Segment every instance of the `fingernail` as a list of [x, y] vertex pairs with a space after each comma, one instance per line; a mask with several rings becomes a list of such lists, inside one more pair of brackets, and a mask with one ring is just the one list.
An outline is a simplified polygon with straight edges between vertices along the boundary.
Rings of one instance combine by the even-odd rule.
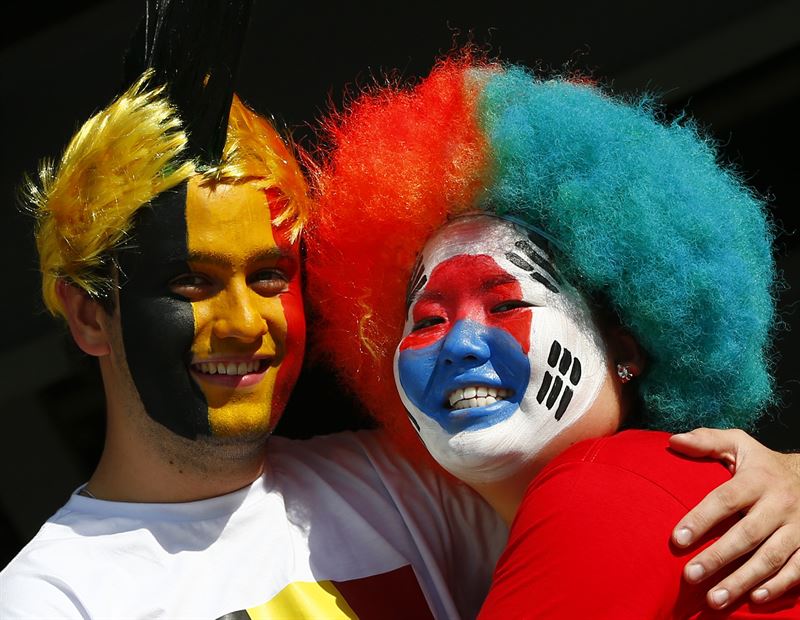
[[729, 599], [729, 592], [725, 589], [714, 590], [711, 594], [712, 602], [719, 607], [724, 607], [727, 603]]
[[696, 582], [702, 579], [705, 571], [702, 565], [695, 563], [693, 563], [688, 565], [686, 572], [687, 579], [691, 582]]
[[681, 527], [683, 528], [678, 529], [674, 537], [676, 544], [682, 546], [686, 546], [691, 543], [692, 534], [690, 530], [685, 527]]
[[758, 602], [765, 601], [769, 596], [769, 591], [765, 588], [760, 588], [752, 593], [752, 599]]

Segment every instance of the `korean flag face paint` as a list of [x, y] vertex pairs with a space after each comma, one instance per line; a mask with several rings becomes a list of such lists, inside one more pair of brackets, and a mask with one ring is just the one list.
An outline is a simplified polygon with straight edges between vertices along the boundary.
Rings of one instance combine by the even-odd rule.
[[410, 288], [408, 314], [404, 334], [395, 354], [395, 377], [399, 392], [421, 437], [434, 458], [449, 471], [466, 482], [491, 482], [510, 476], [530, 462], [556, 436], [590, 410], [605, 379], [607, 367], [602, 339], [589, 311], [577, 292], [562, 280], [534, 236], [511, 222], [489, 216], [480, 215], [460, 218], [442, 228], [425, 246]]
[[204, 436], [247, 440], [265, 436], [276, 424], [299, 372], [304, 348], [305, 326], [301, 293], [298, 249], [271, 222], [270, 204], [264, 192], [248, 183], [224, 184], [205, 188], [194, 178], [180, 189], [157, 197], [152, 206], [142, 209], [134, 226], [132, 248], [119, 252], [120, 278], [120, 318], [127, 365], [148, 416], [177, 434], [192, 439]]

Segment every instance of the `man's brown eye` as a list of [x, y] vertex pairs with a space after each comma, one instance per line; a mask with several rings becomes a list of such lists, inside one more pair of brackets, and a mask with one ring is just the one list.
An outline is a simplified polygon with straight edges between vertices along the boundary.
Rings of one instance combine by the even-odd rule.
[[510, 300], [501, 303], [493, 307], [491, 310], [492, 313], [500, 313], [509, 311], [514, 309], [532, 307], [534, 304], [521, 300]]
[[274, 295], [282, 292], [286, 290], [289, 280], [285, 273], [278, 269], [270, 269], [260, 271], [252, 275], [249, 279], [249, 284], [259, 295], [266, 296]]
[[208, 284], [208, 280], [202, 276], [193, 274], [191, 275], [186, 275], [173, 279], [170, 283], [170, 287], [199, 287]]
[[419, 321], [414, 324], [412, 328], [411, 332], [418, 331], [438, 324], [445, 323], [445, 318], [436, 316], [438, 317], [428, 317]]

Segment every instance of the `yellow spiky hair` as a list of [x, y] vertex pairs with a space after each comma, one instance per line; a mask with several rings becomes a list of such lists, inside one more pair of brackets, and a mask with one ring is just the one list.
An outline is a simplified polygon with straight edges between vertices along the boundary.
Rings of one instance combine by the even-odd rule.
[[120, 97], [85, 123], [72, 139], [58, 162], [45, 161], [40, 168], [38, 182], [28, 179], [23, 188], [24, 199], [37, 218], [36, 239], [43, 279], [42, 287], [45, 304], [52, 313], [63, 316], [64, 311], [56, 292], [56, 283], [60, 277], [80, 287], [94, 298], [103, 299], [111, 289], [112, 275], [107, 266], [108, 254], [126, 240], [135, 213], [161, 193], [200, 173], [206, 183], [250, 182], [265, 190], [278, 190], [277, 205], [280, 209], [272, 222], [277, 225], [288, 223], [292, 242], [298, 238], [310, 209], [307, 186], [299, 165], [290, 148], [268, 121], [251, 110], [235, 96], [231, 107], [225, 148], [220, 165], [198, 171], [194, 161], [180, 161], [187, 145], [187, 138], [175, 109], [166, 99], [163, 87], [148, 89], [147, 84], [152, 72], [148, 71]]
[[55, 290], [58, 278], [65, 278], [97, 298], [102, 298], [110, 283], [111, 276], [105, 266], [108, 251], [123, 242], [129, 230], [134, 213], [160, 193], [177, 185], [191, 176], [195, 170], [194, 164], [177, 160], [188, 141], [175, 111], [163, 95], [163, 88], [147, 89], [151, 72], [147, 72], [107, 107], [90, 118], [74, 136], [58, 162], [45, 161], [40, 168], [38, 183], [27, 178], [23, 191], [26, 201], [37, 218], [36, 239], [43, 279], [42, 287], [45, 304], [52, 313], [63, 315], [64, 311]]
[[[278, 211], [274, 216], [273, 225], [288, 224], [292, 242], [298, 238], [310, 211], [310, 202], [307, 185], [299, 164], [290, 147], [275, 128], [264, 118], [246, 106], [235, 94], [230, 109], [227, 137], [220, 164], [204, 171], [203, 176], [209, 182], [234, 182], [246, 180], [265, 190], [279, 190]], [[301, 157], [302, 151], [296, 150]]]

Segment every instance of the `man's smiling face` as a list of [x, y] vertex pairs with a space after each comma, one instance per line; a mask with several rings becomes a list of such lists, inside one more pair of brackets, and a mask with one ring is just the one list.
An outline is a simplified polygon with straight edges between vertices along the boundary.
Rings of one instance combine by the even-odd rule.
[[301, 367], [305, 341], [305, 325], [300, 286], [300, 268], [297, 244], [290, 243], [284, 230], [273, 227], [269, 201], [263, 191], [246, 182], [205, 186], [195, 178], [178, 190], [159, 196], [152, 205], [141, 210], [134, 225], [132, 248], [119, 252], [120, 280], [120, 318], [127, 365], [148, 416], [177, 434], [192, 439], [202, 436], [249, 439], [265, 436], [276, 426]]
[[587, 412], [605, 381], [607, 368], [602, 338], [584, 301], [553, 267], [543, 240], [508, 221], [488, 216], [471, 216], [458, 219], [442, 228], [426, 245], [412, 283], [405, 331], [395, 356], [395, 379], [402, 399], [419, 434], [434, 458], [453, 474], [470, 483], [506, 478], [533, 460], [548, 443]]

